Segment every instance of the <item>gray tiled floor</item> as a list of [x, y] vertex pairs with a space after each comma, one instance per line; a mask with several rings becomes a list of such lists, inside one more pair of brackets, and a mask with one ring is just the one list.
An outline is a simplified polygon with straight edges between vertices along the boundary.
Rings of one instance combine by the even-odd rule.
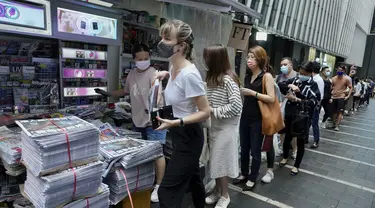
[[[275, 178], [271, 184], [264, 184], [258, 183], [253, 192], [259, 195], [275, 200], [291, 207], [310, 208], [347, 208], [368, 208], [375, 207], [374, 198], [375, 189], [375, 103], [369, 107], [360, 109], [355, 116], [345, 117], [339, 133], [321, 128], [321, 137], [323, 138], [318, 149], [311, 151], [306, 147], [305, 155], [300, 168], [306, 171], [302, 171], [296, 176], [289, 176], [289, 168], [281, 168], [275, 167]], [[232, 190], [230, 194], [232, 202], [229, 207], [233, 208], [242, 207], [263, 208], [275, 206], [240, 192]], [[192, 207], [190, 197], [187, 195], [184, 201], [183, 208]], [[264, 174], [264, 163], [259, 178]], [[293, 161], [289, 161], [289, 165], [293, 165]], [[152, 208], [159, 207], [155, 203]], [[345, 127], [349, 126], [354, 128]]]

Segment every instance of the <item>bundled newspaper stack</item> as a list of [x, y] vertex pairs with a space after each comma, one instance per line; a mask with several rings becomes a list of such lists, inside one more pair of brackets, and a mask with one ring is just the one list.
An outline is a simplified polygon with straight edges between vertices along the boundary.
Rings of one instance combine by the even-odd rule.
[[21, 134], [13, 131], [4, 126], [0, 128], [0, 156], [2, 160], [1, 161], [3, 165], [6, 169], [7, 170], [6, 174], [13, 176], [17, 176], [25, 172], [26, 170], [24, 166], [20, 163], [21, 157], [22, 148], [21, 147]]
[[107, 208], [110, 206], [109, 195], [110, 194], [109, 189], [107, 185], [102, 183], [100, 189], [99, 189], [97, 194], [91, 197], [74, 201], [64, 206], [63, 208]]
[[120, 164], [126, 169], [137, 166], [141, 164], [147, 163], [156, 159], [163, 155], [162, 150], [162, 145], [158, 142], [141, 140], [129, 138], [122, 138], [120, 139], [114, 139], [101, 142], [100, 150], [101, 154], [105, 159], [107, 166], [106, 170], [103, 176], [105, 177], [112, 167]]
[[104, 183], [108, 184], [110, 191], [110, 197], [111, 204], [116, 204], [123, 200], [124, 198], [128, 196], [128, 193], [132, 193], [138, 191], [147, 190], [153, 187], [155, 177], [154, 166], [153, 161], [148, 163], [144, 164], [129, 169], [125, 169], [121, 167], [113, 168], [106, 178], [104, 179]]
[[99, 130], [91, 124], [83, 120], [73, 116], [49, 119], [31, 120], [16, 121], [23, 131], [21, 135], [22, 141], [22, 156], [23, 162], [26, 166], [29, 172], [36, 176], [48, 174], [67, 169], [71, 167], [77, 166], [93, 162], [98, 160], [100, 143], [99, 140]]
[[58, 207], [77, 199], [95, 195], [102, 182], [103, 162], [94, 162], [88, 164], [70, 169], [51, 175], [40, 177], [35, 176], [31, 172], [27, 171], [27, 179], [25, 183], [25, 193], [28, 197], [35, 207], [41, 208], [50, 207]]

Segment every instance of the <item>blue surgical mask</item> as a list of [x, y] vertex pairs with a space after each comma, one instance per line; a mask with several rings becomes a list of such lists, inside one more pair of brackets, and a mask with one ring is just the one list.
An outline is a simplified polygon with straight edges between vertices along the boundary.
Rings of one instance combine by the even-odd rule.
[[289, 70], [290, 69], [286, 66], [281, 66], [280, 70], [282, 74], [286, 75], [287, 73], [288, 75]]
[[331, 72], [327, 71], [326, 73], [325, 71], [325, 74], [328, 78], [331, 74]]
[[340, 71], [339, 72], [338, 70], [337, 75], [340, 76], [344, 75], [344, 72]]
[[301, 82], [308, 81], [310, 78], [310, 76], [300, 75], [299, 74], [299, 79]]

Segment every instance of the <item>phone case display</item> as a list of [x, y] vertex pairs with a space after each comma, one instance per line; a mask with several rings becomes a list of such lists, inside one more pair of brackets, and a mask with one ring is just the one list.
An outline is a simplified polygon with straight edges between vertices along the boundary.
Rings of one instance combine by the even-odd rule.
[[61, 42], [61, 85], [62, 83], [61, 92], [63, 103], [63, 107], [66, 107], [78, 105], [89, 105], [97, 101], [104, 99], [101, 95], [95, 93], [94, 89], [97, 88], [107, 91], [107, 46], [91, 45], [82, 43], [70, 42]]
[[56, 48], [57, 44], [43, 41], [33, 41], [32, 43], [19, 41], [0, 41], [0, 107], [1, 111], [0, 113], [5, 112], [19, 113], [41, 111], [58, 108], [59, 100], [57, 79], [58, 63], [56, 58], [57, 52]]

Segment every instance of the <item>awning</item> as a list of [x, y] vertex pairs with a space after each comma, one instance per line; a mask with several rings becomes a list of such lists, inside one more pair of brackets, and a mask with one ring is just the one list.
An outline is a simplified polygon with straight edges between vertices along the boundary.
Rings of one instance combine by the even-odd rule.
[[260, 19], [262, 15], [249, 7], [241, 3], [236, 0], [158, 0], [156, 1], [171, 3], [176, 4], [193, 7], [203, 9], [214, 10], [216, 11], [228, 13], [228, 12], [233, 11], [246, 14], [250, 16], [255, 18]]

